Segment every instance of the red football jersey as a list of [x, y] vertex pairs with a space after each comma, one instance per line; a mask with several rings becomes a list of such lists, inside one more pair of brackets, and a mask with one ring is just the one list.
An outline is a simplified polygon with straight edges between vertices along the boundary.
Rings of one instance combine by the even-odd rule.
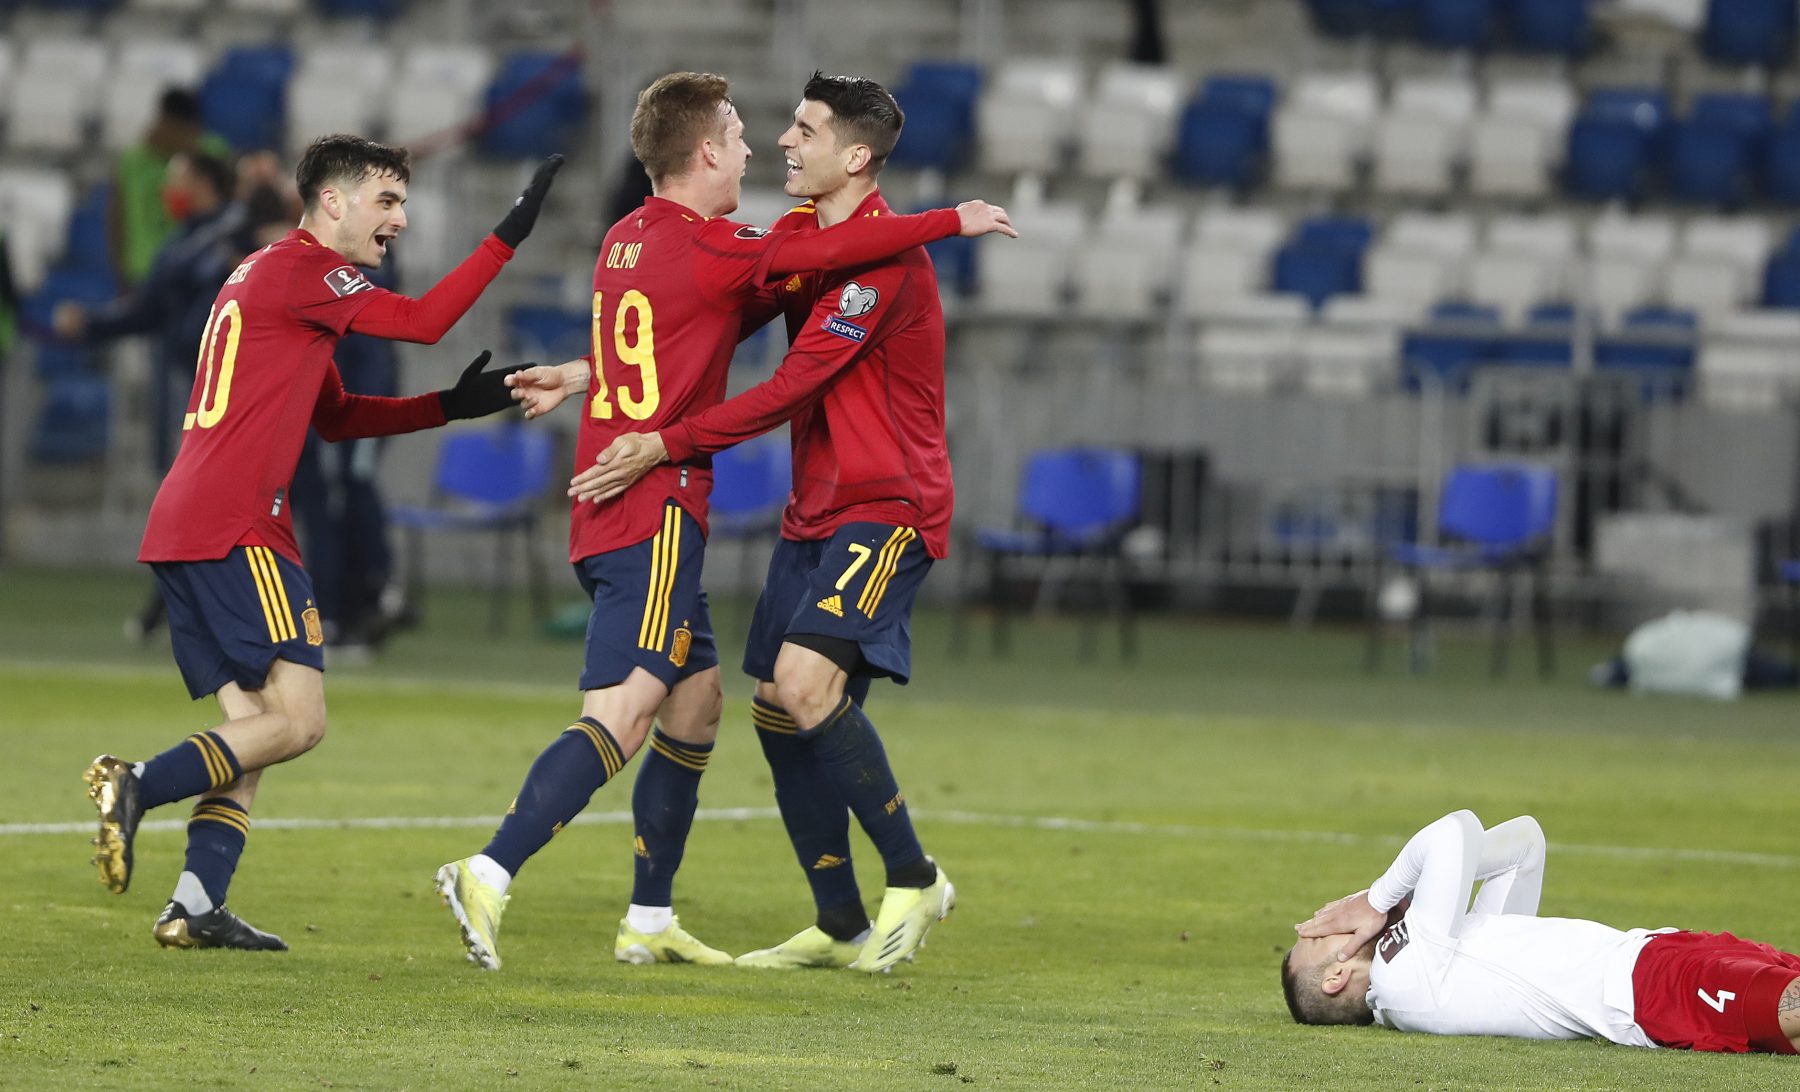
[[[767, 381], [715, 407], [684, 419], [661, 433], [672, 463], [722, 449], [790, 421], [795, 488], [783, 516], [782, 536], [801, 541], [825, 539], [848, 522], [870, 521], [915, 527], [932, 558], [946, 557], [954, 491], [945, 430], [944, 326], [934, 267], [921, 246], [888, 260], [837, 273], [798, 275], [782, 285], [781, 297], [811, 303], [802, 320], [795, 322], [796, 308], [787, 307], [792, 344], [780, 367]], [[860, 204], [851, 219], [893, 215], [877, 191]], [[809, 206], [801, 206], [777, 223], [784, 230], [817, 218]]]
[[444, 423], [436, 395], [405, 399], [366, 400], [344, 395], [331, 358], [337, 342], [359, 313], [376, 300], [413, 302], [372, 284], [355, 266], [299, 228], [281, 240], [251, 255], [231, 274], [217, 296], [203, 337], [179, 452], [152, 505], [138, 559], [145, 562], [215, 560], [244, 543], [265, 545], [299, 562], [287, 493], [308, 426], [318, 411], [325, 430], [339, 436], [391, 434]]
[[[724, 397], [730, 360], [744, 327], [746, 310], [772, 277], [787, 269], [848, 266], [957, 232], [957, 213], [946, 209], [843, 231], [772, 232], [721, 218], [709, 219], [673, 201], [654, 197], [611, 227], [602, 243], [593, 281], [591, 379], [577, 444], [576, 469], [592, 466], [597, 455], [621, 434], [663, 431], [685, 416], [718, 404]], [[573, 504], [569, 551], [573, 561], [644, 542], [662, 529], [664, 503], [671, 499], [706, 527], [712, 476], [709, 459], [657, 466], [617, 498], [602, 504]]]

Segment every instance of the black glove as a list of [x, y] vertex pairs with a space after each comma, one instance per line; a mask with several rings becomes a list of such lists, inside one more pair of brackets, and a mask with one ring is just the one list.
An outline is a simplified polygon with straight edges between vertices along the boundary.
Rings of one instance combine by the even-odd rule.
[[511, 389], [504, 384], [504, 376], [534, 365], [529, 363], [516, 365], [492, 371], [483, 371], [492, 354], [485, 350], [465, 368], [454, 387], [437, 392], [446, 420], [470, 419], [489, 415], [516, 406]]
[[531, 232], [557, 171], [564, 165], [564, 157], [558, 153], [545, 158], [534, 173], [530, 182], [492, 234], [505, 244], [515, 249]]

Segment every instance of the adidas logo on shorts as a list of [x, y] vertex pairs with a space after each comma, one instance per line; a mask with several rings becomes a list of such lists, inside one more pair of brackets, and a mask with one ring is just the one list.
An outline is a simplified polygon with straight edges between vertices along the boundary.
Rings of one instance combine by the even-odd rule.
[[841, 619], [844, 614], [841, 596], [835, 594], [819, 601], [816, 605], [817, 608], [828, 612]]

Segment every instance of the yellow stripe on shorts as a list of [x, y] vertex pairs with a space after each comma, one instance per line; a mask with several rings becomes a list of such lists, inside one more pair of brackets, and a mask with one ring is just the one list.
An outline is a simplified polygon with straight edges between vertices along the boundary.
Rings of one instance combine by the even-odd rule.
[[857, 604], [859, 610], [871, 619], [878, 609], [887, 587], [896, 571], [901, 557], [906, 547], [916, 536], [916, 531], [909, 527], [897, 527], [882, 549], [874, 569]]
[[639, 647], [651, 651], [662, 652], [666, 643], [671, 597], [680, 555], [681, 509], [671, 503], [665, 507], [663, 529], [652, 540], [652, 556], [646, 602], [640, 627]]

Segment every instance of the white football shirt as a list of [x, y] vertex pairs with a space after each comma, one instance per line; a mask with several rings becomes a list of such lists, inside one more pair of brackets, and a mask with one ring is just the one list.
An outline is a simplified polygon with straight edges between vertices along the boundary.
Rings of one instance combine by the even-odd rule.
[[[1386, 912], [1410, 894], [1414, 900], [1403, 917], [1378, 938], [1367, 999], [1378, 1023], [1398, 1030], [1450, 1035], [1490, 1035], [1539, 1039], [1603, 1038], [1630, 1046], [1655, 1046], [1634, 1021], [1632, 972], [1640, 950], [1658, 930], [1620, 930], [1584, 919], [1536, 917], [1545, 856], [1543, 833], [1534, 819], [1524, 815], [1484, 832], [1478, 818], [1466, 809], [1444, 817], [1417, 833], [1368, 894], [1372, 907]], [[1472, 909], [1469, 897], [1478, 878], [1484, 883]]]

